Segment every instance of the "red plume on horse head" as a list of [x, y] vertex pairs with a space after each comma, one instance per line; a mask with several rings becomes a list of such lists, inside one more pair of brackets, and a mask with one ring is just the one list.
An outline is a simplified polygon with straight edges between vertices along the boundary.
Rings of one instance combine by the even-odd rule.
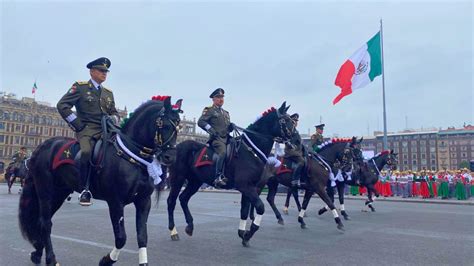
[[[172, 108], [175, 112], [176, 111], [182, 112], [181, 107], [183, 99], [179, 99], [173, 106], [172, 104]], [[152, 96], [152, 100], [160, 101], [164, 101], [163, 102], [168, 99], [171, 101], [171, 96], [167, 96], [155, 95], [157, 96]]]

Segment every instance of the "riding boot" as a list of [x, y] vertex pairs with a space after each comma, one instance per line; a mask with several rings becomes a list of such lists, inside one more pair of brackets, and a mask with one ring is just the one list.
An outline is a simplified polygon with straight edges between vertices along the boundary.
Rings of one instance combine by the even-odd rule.
[[216, 173], [215, 175], [214, 186], [218, 188], [221, 188], [226, 186], [228, 181], [223, 172], [224, 165], [225, 155], [218, 155], [218, 157], [216, 161], [215, 168]]
[[92, 205], [91, 199], [92, 197], [91, 191], [90, 193], [89, 188], [89, 181], [91, 172], [90, 165], [89, 161], [83, 162], [86, 160], [81, 160], [81, 164], [80, 173], [81, 176], [85, 176], [85, 184], [84, 188], [79, 197], [79, 204], [82, 206], [88, 206]]
[[293, 171], [291, 185], [295, 188], [299, 187], [300, 183], [300, 177], [302, 166], [297, 164]]

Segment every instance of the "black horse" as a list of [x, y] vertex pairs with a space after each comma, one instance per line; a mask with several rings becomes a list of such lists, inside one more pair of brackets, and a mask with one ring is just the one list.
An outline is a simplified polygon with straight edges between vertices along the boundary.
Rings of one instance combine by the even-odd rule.
[[27, 163], [29, 159], [27, 158], [17, 165], [13, 164], [9, 167], [6, 169], [5, 176], [5, 180], [7, 181], [8, 189], [8, 194], [11, 194], [11, 188], [15, 182], [16, 178], [20, 178], [20, 183], [21, 187], [18, 193], [20, 194], [24, 185], [24, 181], [26, 177], [28, 172]]
[[[180, 117], [181, 99], [172, 107], [169, 97], [164, 97], [143, 103], [124, 126], [106, 141], [105, 148], [102, 152], [102, 165], [106, 167], [101, 168], [92, 176], [90, 189], [94, 198], [106, 201], [109, 207], [109, 212], [115, 237], [115, 244], [113, 250], [101, 259], [99, 265], [110, 265], [117, 261], [121, 249], [126, 243], [126, 234], [124, 224], [124, 206], [134, 202], [136, 210], [136, 225], [139, 254], [139, 265], [148, 265], [146, 248], [147, 244], [147, 221], [151, 205], [151, 195], [154, 189], [154, 180], [159, 172], [158, 160], [164, 164], [171, 164], [175, 158], [176, 152], [175, 144]], [[36, 249], [30, 256], [33, 263], [39, 264], [45, 248], [46, 265], [56, 265], [57, 261], [54, 253], [50, 235], [52, 227], [51, 218], [60, 207], [68, 195], [73, 191], [80, 192], [83, 182], [80, 177], [77, 163], [71, 160], [54, 168], [58, 155], [65, 154], [67, 158], [71, 158], [68, 149], [64, 149], [68, 143], [75, 143], [73, 139], [61, 137], [56, 137], [47, 140], [35, 149], [28, 164], [29, 171], [19, 205], [19, 215], [20, 227], [23, 235]]]
[[[229, 179], [227, 189], [234, 188], [241, 192], [241, 220], [238, 232], [244, 246], [248, 246], [248, 242], [259, 228], [264, 210], [264, 205], [257, 194], [257, 185], [261, 180], [263, 169], [268, 160], [268, 156], [275, 140], [282, 141], [289, 139], [294, 131], [294, 125], [287, 112], [288, 108], [284, 102], [279, 109], [272, 108], [268, 110], [252, 124], [243, 130], [243, 134], [236, 138], [236, 147], [228, 156], [225, 168], [225, 174]], [[184, 141], [177, 146], [177, 162], [170, 167], [170, 191], [168, 199], [169, 230], [171, 231], [171, 240], [179, 240], [174, 220], [174, 211], [178, 195], [185, 217], [187, 225], [185, 231], [191, 237], [194, 229], [193, 218], [188, 206], [189, 201], [203, 183], [213, 184], [214, 168], [211, 161], [204, 161], [203, 155], [212, 159], [212, 155], [207, 156], [206, 145], [193, 141]], [[251, 226], [249, 231], [246, 231], [246, 224], [251, 203], [256, 206], [257, 216]], [[180, 194], [181, 188], [187, 179], [187, 186]]]
[[[311, 153], [307, 153], [305, 157], [306, 164], [301, 178], [306, 182], [299, 188], [305, 190], [303, 204], [301, 207], [298, 218], [301, 228], [306, 228], [306, 224], [304, 221], [305, 214], [311, 198], [314, 193], [316, 193], [332, 212], [338, 229], [343, 230], [344, 226], [329, 196], [327, 195], [326, 188], [329, 180], [330, 183], [330, 173], [329, 168], [332, 168], [336, 161], [340, 162], [343, 169], [349, 169], [352, 165], [352, 157], [354, 145], [358, 142], [354, 136], [352, 139], [334, 139], [327, 143], [317, 154]], [[274, 199], [277, 192], [278, 183], [291, 188], [292, 172], [283, 165], [277, 170], [272, 172], [272, 176], [268, 179], [267, 184], [269, 189], [267, 199], [275, 214], [279, 224], [284, 224], [284, 221], [278, 209], [275, 205]], [[292, 189], [292, 193], [297, 200], [298, 195], [297, 189]], [[260, 186], [260, 190], [264, 188], [264, 184]], [[254, 216], [251, 209], [251, 218]]]
[[[372, 193], [378, 198], [379, 194], [375, 187], [379, 177], [381, 169], [386, 165], [390, 166], [392, 169], [396, 169], [397, 159], [397, 154], [392, 151], [383, 151], [367, 161], [364, 160], [359, 145], [354, 151], [354, 166], [351, 177], [352, 180], [336, 181], [336, 186], [338, 193], [339, 202], [341, 207], [341, 213], [346, 220], [351, 219], [344, 207], [344, 191], [345, 185], [358, 186], [367, 188], [368, 198], [365, 203], [373, 212], [375, 209], [372, 205], [373, 200]], [[328, 189], [328, 194], [334, 202], [334, 188]], [[318, 211], [319, 215], [323, 214], [327, 209], [325, 206]]]

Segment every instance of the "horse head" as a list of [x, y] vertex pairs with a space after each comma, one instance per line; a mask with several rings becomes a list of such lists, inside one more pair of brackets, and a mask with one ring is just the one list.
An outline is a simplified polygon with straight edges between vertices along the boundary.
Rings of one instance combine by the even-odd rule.
[[125, 134], [129, 135], [134, 140], [150, 150], [162, 164], [167, 165], [173, 163], [176, 158], [176, 142], [179, 129], [181, 108], [182, 102], [181, 98], [172, 106], [170, 96], [154, 96], [151, 100], [141, 105], [133, 114], [125, 125], [123, 130]]

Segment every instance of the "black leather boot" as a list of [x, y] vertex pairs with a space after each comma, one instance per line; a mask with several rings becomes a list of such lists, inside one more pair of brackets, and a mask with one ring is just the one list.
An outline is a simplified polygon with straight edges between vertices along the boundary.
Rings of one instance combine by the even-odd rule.
[[215, 177], [214, 184], [215, 187], [220, 188], [227, 186], [227, 183], [228, 179], [224, 176], [223, 171], [224, 162], [225, 158], [225, 155], [219, 155], [216, 161], [215, 169], [216, 171]]

